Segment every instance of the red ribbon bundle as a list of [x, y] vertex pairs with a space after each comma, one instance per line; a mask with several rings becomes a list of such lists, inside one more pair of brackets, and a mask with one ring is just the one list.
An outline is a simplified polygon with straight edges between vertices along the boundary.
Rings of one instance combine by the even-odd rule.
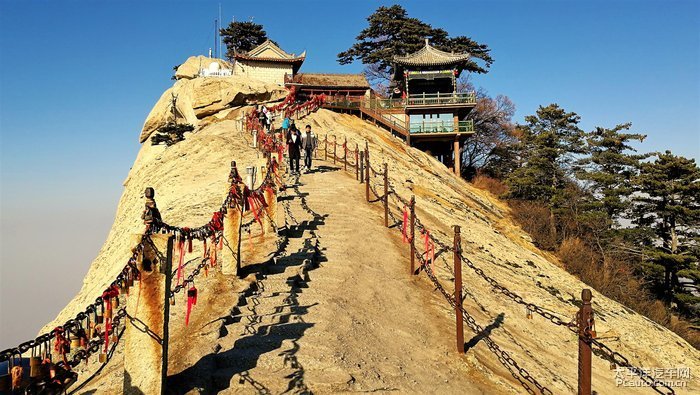
[[104, 352], [107, 353], [109, 342], [109, 335], [112, 330], [112, 316], [111, 312], [112, 308], [111, 299], [112, 298], [118, 297], [119, 293], [118, 286], [114, 285], [108, 288], [103, 292], [102, 297], [103, 302], [105, 306], [106, 310], [110, 312], [105, 318], [105, 328], [104, 332], [105, 340], [105, 345]]
[[245, 205], [244, 209], [252, 212], [254, 216], [256, 221], [262, 226], [262, 222], [261, 215], [262, 211], [267, 205], [264, 199], [264, 197], [261, 191], [252, 191], [245, 187], [244, 189]]
[[193, 285], [188, 289], [187, 294], [187, 305], [185, 321], [186, 326], [190, 325], [189, 324], [189, 320], [192, 308], [197, 302], [197, 290]]
[[181, 280], [183, 276], [182, 271], [184, 260], [185, 251], [184, 250], [184, 239], [180, 238], [177, 243], [177, 247], [179, 256], [177, 272], [177, 277], [176, 284], [179, 285]]
[[209, 229], [214, 233], [223, 230], [223, 214], [219, 211], [216, 212], [215, 211], [208, 225]]
[[209, 252], [210, 264], [211, 267], [215, 267], [217, 262], [216, 249], [216, 239], [215, 235], [211, 236], [212, 240], [210, 250]]

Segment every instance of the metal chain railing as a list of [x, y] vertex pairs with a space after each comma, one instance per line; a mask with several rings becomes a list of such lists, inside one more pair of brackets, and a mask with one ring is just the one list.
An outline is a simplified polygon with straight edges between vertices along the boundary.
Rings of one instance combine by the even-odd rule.
[[[666, 395], [675, 393], [674, 389], [662, 381], [658, 380], [643, 369], [632, 365], [627, 358], [618, 352], [613, 350], [603, 343], [594, 338], [589, 341], [597, 348], [597, 352], [593, 352], [600, 357], [615, 365], [626, 368], [630, 371], [638, 376], [648, 385], [658, 393]], [[667, 389], [667, 392], [662, 391], [661, 388]]]
[[[471, 269], [497, 292], [504, 295], [512, 301], [525, 307], [529, 313], [537, 314], [556, 326], [561, 326], [577, 334], [577, 324], [574, 320], [566, 320], [560, 317], [562, 315], [527, 301], [518, 294], [510, 290], [488, 275], [468, 258], [460, 254], [460, 259], [463, 264]], [[642, 369], [631, 365], [628, 359], [618, 352], [614, 351], [599, 340], [592, 339], [591, 343], [597, 347], [596, 355], [617, 365], [628, 368], [632, 372], [638, 375], [649, 387], [662, 394], [675, 394], [674, 390], [663, 382], [656, 379]], [[502, 364], [507, 364], [513, 367], [520, 377], [535, 387], [542, 393], [552, 393], [549, 389], [541, 385], [525, 370], [518, 365], [508, 353], [501, 350], [496, 343], [489, 339], [486, 342], [490, 350], [494, 352]], [[387, 196], [380, 195], [372, 185], [371, 180], [364, 180], [375, 197], [380, 200], [386, 197], [393, 196], [399, 204], [393, 204], [399, 212], [404, 208], [410, 205], [410, 201], [400, 196], [396, 191], [393, 185], [389, 184]], [[455, 301], [439, 282], [427, 263], [424, 256], [416, 250], [415, 254], [425, 272], [438, 289], [453, 307], [455, 307]], [[454, 247], [442, 241], [433, 232], [428, 234], [431, 241], [440, 248], [440, 252], [454, 252]], [[469, 326], [479, 334], [483, 329], [464, 309], [460, 307], [463, 317]], [[416, 216], [414, 222], [418, 231], [424, 234], [429, 230]], [[394, 224], [399, 224], [403, 221], [389, 209], [388, 214]], [[377, 171], [370, 163], [369, 169], [374, 177], [380, 177], [384, 176], [383, 172]], [[449, 270], [450, 268], [448, 263], [443, 259]], [[663, 388], [669, 392], [664, 392], [659, 389]], [[528, 392], [532, 393], [532, 389], [528, 388]]]

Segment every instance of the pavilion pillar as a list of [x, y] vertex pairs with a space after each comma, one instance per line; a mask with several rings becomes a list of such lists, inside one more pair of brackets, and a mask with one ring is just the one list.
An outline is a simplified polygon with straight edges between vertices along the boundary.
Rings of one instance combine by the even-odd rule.
[[411, 144], [411, 139], [410, 132], [411, 134], [410, 127], [410, 118], [409, 114], [405, 114], [405, 123], [407, 131], [406, 142], [406, 143], [410, 148]]
[[455, 138], [454, 143], [454, 149], [453, 147], [454, 153], [454, 171], [456, 176], [460, 177], [461, 175], [461, 158], [460, 143], [459, 136], [458, 134]]

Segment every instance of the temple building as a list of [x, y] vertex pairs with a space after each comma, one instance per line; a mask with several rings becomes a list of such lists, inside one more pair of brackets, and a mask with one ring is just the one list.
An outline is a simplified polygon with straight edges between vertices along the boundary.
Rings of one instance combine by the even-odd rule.
[[285, 78], [285, 86], [288, 88], [295, 85], [299, 96], [302, 97], [307, 97], [314, 94], [324, 94], [331, 97], [360, 98], [369, 97], [370, 90], [370, 86], [366, 78], [363, 74], [341, 74], [319, 73], [300, 73], [296, 75], [287, 75]]
[[464, 140], [474, 133], [473, 123], [465, 118], [476, 104], [475, 92], [457, 92], [457, 79], [465, 67], [470, 57], [468, 53], [455, 54], [439, 50], [430, 45], [426, 38], [424, 47], [417, 52], [404, 56], [394, 56], [393, 98], [401, 101], [404, 107], [407, 144], [429, 152], [449, 167], [453, 167], [456, 174], [460, 174], [460, 160], [454, 160], [460, 157], [460, 149]]
[[284, 85], [285, 81], [285, 75], [295, 76], [305, 59], [306, 55], [306, 51], [302, 52], [299, 56], [285, 52], [270, 40], [267, 40], [255, 48], [245, 53], [235, 53], [234, 75], [246, 75], [251, 78], [278, 85]]

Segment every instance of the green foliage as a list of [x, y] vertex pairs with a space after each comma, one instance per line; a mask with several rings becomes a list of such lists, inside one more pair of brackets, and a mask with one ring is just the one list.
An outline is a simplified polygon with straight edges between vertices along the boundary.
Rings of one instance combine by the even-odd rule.
[[[601, 263], [598, 285], [622, 289], [619, 270], [623, 270], [642, 278], [637, 283], [642, 284], [657, 297], [666, 301], [666, 305], [691, 318], [700, 318], [700, 300], [681, 277], [700, 284], [700, 169], [694, 160], [674, 155], [668, 151], [662, 154], [638, 154], [632, 145], [645, 139], [644, 135], [630, 132], [631, 124], [623, 124], [610, 128], [598, 127], [586, 134], [578, 126], [580, 117], [553, 104], [539, 109], [515, 129], [516, 143], [502, 138], [489, 161], [502, 167], [500, 172], [489, 172], [491, 176], [505, 175], [514, 216], [541, 248], [561, 249], [567, 240], [580, 240], [580, 244], [598, 257], [594, 260]], [[514, 170], [508, 174], [507, 166], [514, 166]]]
[[246, 22], [239, 22], [235, 21], [230, 23], [228, 27], [220, 29], [220, 33], [227, 48], [226, 56], [229, 60], [233, 60], [235, 53], [244, 53], [249, 51], [259, 45], [265, 42], [268, 38], [267, 34], [262, 25], [250, 21]]
[[193, 125], [189, 124], [179, 124], [171, 122], [161, 127], [152, 135], [151, 139], [152, 145], [166, 144], [166, 146], [170, 146], [176, 143], [184, 140], [184, 133], [193, 131], [194, 129]]
[[678, 283], [678, 276], [682, 273], [691, 278], [697, 278], [697, 263], [700, 258], [699, 248], [700, 236], [700, 170], [694, 160], [674, 155], [667, 150], [654, 161], [641, 164], [639, 175], [633, 179], [635, 194], [633, 198], [634, 222], [638, 228], [647, 230], [636, 241], [643, 245], [650, 261], [664, 268], [663, 277], [654, 279], [655, 283], [663, 284], [661, 290], [669, 300], [675, 293], [688, 293]]
[[630, 204], [629, 198], [635, 190], [630, 181], [637, 173], [641, 160], [648, 158], [649, 154], [641, 155], [633, 154], [637, 151], [630, 145], [631, 140], [642, 142], [647, 136], [640, 134], [622, 133], [630, 129], [631, 123], [618, 125], [611, 129], [598, 127], [587, 135], [588, 148], [590, 155], [578, 162], [577, 176], [579, 180], [586, 182], [589, 189], [593, 196], [586, 207], [588, 211], [601, 212], [612, 222], [618, 220], [621, 214], [629, 212]]
[[467, 70], [479, 73], [486, 73], [493, 62], [488, 46], [479, 43], [466, 36], [450, 37], [444, 29], [436, 28], [416, 18], [409, 18], [406, 11], [401, 5], [394, 5], [389, 7], [381, 6], [371, 15], [367, 18], [368, 26], [360, 32], [351, 48], [338, 54], [337, 58], [340, 64], [349, 64], [356, 60], [360, 60], [364, 64], [373, 66], [374, 73], [379, 74], [386, 78], [391, 74], [392, 68], [391, 64], [393, 55], [406, 55], [417, 51], [423, 47], [425, 38], [429, 38], [432, 45], [444, 51], [469, 52], [473, 57], [483, 61], [483, 66], [471, 60], [466, 66]]
[[510, 197], [520, 199], [538, 201], [549, 204], [555, 209], [558, 205], [557, 201], [562, 199], [561, 193], [570, 181], [572, 163], [576, 154], [581, 154], [585, 152], [583, 131], [577, 126], [581, 118], [573, 112], [567, 112], [556, 104], [551, 104], [545, 107], [540, 106], [536, 114], [525, 118], [527, 123], [518, 127], [521, 134], [520, 142], [520, 167], [510, 174], [506, 181], [510, 189]]

